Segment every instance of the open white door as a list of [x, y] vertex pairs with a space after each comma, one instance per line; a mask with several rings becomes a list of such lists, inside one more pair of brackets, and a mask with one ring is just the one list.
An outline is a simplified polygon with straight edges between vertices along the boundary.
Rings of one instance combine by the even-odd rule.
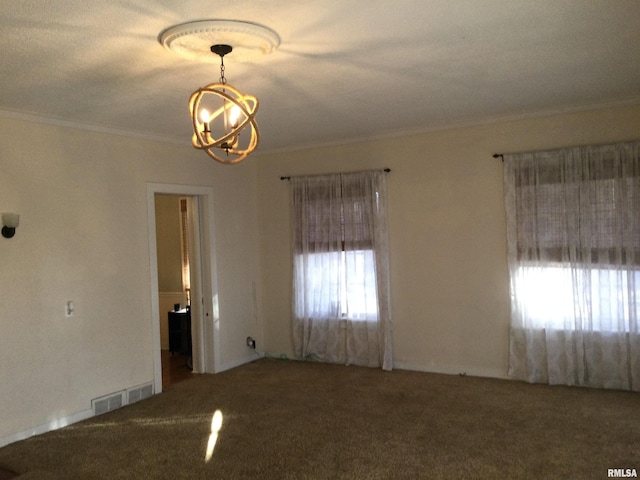
[[154, 359], [154, 391], [159, 394], [162, 390], [162, 371], [158, 280], [157, 247], [155, 216], [155, 194], [181, 195], [190, 198], [191, 215], [190, 222], [191, 241], [190, 250], [192, 257], [190, 262], [191, 278], [191, 305], [193, 360], [194, 373], [214, 373], [219, 362], [217, 299], [217, 285], [215, 275], [215, 259], [213, 243], [213, 193], [211, 188], [205, 187], [165, 184], [147, 184], [150, 262], [152, 330]]

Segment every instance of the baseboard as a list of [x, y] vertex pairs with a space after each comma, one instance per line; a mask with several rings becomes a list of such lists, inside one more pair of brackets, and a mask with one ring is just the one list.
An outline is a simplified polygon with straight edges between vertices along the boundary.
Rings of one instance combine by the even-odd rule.
[[505, 379], [509, 379], [506, 370], [487, 368], [465, 366], [447, 365], [439, 365], [433, 364], [425, 365], [394, 361], [393, 367], [398, 369], [425, 372], [426, 373], [434, 373], [452, 375], [465, 375], [489, 378]]
[[0, 448], [15, 442], [27, 439], [33, 436], [45, 433], [91, 418], [94, 414], [92, 409], [88, 409], [76, 413], [72, 415], [56, 419], [50, 422], [45, 423], [11, 435], [0, 438]]
[[252, 351], [252, 352], [245, 356], [241, 358], [226, 363], [222, 365], [217, 369], [215, 373], [220, 373], [224, 371], [229, 370], [254, 361], [262, 357], [260, 353], [256, 351]]
[[[49, 432], [90, 418], [125, 406], [150, 397], [154, 395], [153, 386], [153, 382], [148, 382], [101, 397], [91, 400], [91, 408], [35, 426], [17, 433], [0, 438], [0, 448], [15, 442], [27, 439], [33, 436]], [[108, 400], [113, 397], [119, 397], [118, 402], [108, 402], [108, 408], [96, 410], [96, 403], [104, 399]]]
[[[393, 365], [393, 369], [416, 371], [428, 373], [433, 373], [451, 375], [466, 375], [480, 377], [502, 379], [510, 379], [506, 370], [486, 368], [481, 368], [469, 366], [443, 365], [432, 364], [426, 365], [394, 360]], [[256, 352], [249, 362], [260, 358], [265, 357], [282, 360], [305, 361], [294, 357], [289, 357], [285, 354], [276, 355], [267, 353], [260, 353]], [[238, 366], [244, 363], [248, 363], [247, 361], [234, 366]]]

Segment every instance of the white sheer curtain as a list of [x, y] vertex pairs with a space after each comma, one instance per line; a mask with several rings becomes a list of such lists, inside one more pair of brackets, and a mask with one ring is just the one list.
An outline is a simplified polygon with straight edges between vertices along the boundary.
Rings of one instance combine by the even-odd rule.
[[547, 152], [505, 155], [505, 202], [507, 214], [508, 253], [512, 312], [511, 317], [509, 374], [525, 381], [640, 391], [640, 152], [640, 141], [613, 145], [579, 147]]
[[363, 172], [290, 178], [291, 194], [294, 262], [293, 309], [293, 336], [296, 355], [301, 358], [313, 357], [323, 361], [392, 369], [391, 327], [388, 270], [388, 233], [386, 207], [386, 177], [383, 171]]

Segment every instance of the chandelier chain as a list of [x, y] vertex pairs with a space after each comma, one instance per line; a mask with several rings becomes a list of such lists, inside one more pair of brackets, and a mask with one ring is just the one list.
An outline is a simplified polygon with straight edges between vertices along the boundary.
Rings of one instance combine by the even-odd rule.
[[220, 83], [224, 85], [226, 85], [226, 79], [224, 75], [225, 69], [224, 61], [224, 57], [222, 55], [221, 57], [220, 76]]

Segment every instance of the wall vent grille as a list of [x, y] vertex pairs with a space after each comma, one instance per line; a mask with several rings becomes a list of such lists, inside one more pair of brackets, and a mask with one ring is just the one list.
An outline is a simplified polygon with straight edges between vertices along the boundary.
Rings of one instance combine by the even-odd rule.
[[134, 403], [141, 400], [147, 399], [153, 395], [153, 383], [142, 385], [128, 390], [128, 404]]
[[122, 407], [125, 403], [125, 391], [121, 391], [97, 398], [91, 401], [93, 411], [95, 415], [99, 415]]

